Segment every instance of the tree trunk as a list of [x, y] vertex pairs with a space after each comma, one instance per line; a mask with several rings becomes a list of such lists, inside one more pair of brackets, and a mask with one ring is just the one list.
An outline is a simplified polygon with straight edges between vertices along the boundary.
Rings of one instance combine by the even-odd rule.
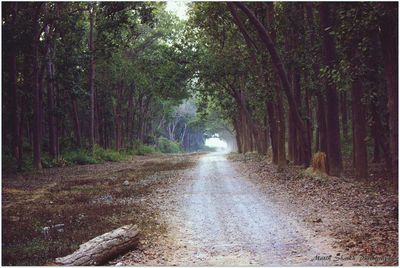
[[275, 110], [274, 105], [271, 101], [267, 101], [266, 106], [268, 117], [269, 128], [270, 132], [270, 136], [272, 152], [272, 161], [274, 164], [278, 164], [278, 131], [277, 120], [275, 114]]
[[[10, 91], [10, 99], [9, 97], [10, 104], [10, 113], [12, 114], [11, 118], [12, 132], [11, 138], [12, 152], [18, 164], [21, 160], [21, 155], [20, 151], [23, 149], [20, 147], [19, 138], [20, 130], [19, 130], [18, 107], [18, 96], [17, 91], [18, 93], [17, 82], [17, 51], [14, 43], [10, 50], [9, 71], [9, 77], [10, 83], [9, 87]], [[18, 3], [12, 3], [12, 24], [15, 28], [16, 25], [17, 13], [17, 7]], [[14, 42], [17, 40], [13, 40], [13, 44]]]
[[[313, 124], [311, 106], [310, 102], [311, 102], [310, 92], [309, 88], [306, 87], [305, 89], [304, 102], [304, 112], [306, 116], [307, 140], [308, 139], [310, 146], [312, 146], [313, 128]], [[308, 72], [304, 72], [304, 83], [306, 86], [309, 82], [308, 78], [309, 80]]]
[[126, 136], [128, 140], [129, 145], [132, 146], [133, 138], [133, 119], [134, 121], [133, 112], [134, 107], [133, 104], [133, 95], [134, 85], [132, 84], [129, 89], [128, 99], [128, 103], [126, 119], [127, 120], [126, 129]]
[[393, 183], [397, 186], [398, 180], [398, 35], [398, 10], [397, 3], [391, 3], [382, 3], [384, 13], [380, 19], [380, 37], [382, 45], [382, 49], [384, 60], [384, 69], [387, 88], [389, 117], [390, 141], [390, 147], [392, 178]]
[[[380, 120], [377, 109], [378, 109], [377, 105], [373, 102], [371, 105], [371, 109], [372, 123], [370, 127], [371, 132], [374, 142], [374, 151], [373, 158], [372, 162], [377, 163], [381, 162], [381, 154], [379, 140], [383, 138], [384, 137], [380, 137], [378, 127], [378, 125], [380, 125]], [[379, 124], [378, 123], [379, 120]]]
[[[60, 136], [62, 141], [63, 140], [64, 140], [65, 121], [65, 117], [63, 117], [59, 119], [61, 120], [56, 120], [55, 133], [55, 138], [56, 154], [57, 158], [60, 154]], [[61, 92], [57, 83], [55, 87], [56, 107], [61, 107], [61, 100], [67, 99], [63, 93], [60, 97]]]
[[[49, 151], [50, 155], [53, 159], [57, 157], [56, 140], [56, 133], [55, 122], [56, 120], [54, 115], [55, 111], [54, 102], [55, 104], [54, 97], [54, 66], [52, 62], [51, 48], [48, 44], [47, 59], [47, 90], [48, 112], [48, 117], [49, 139]], [[49, 35], [49, 26], [46, 26], [46, 34]]]
[[[342, 172], [342, 161], [340, 137], [338, 102], [338, 96], [336, 87], [332, 81], [325, 79], [326, 94], [327, 100], [327, 150], [328, 170], [328, 174], [334, 176], [340, 176]], [[322, 44], [323, 50], [323, 59], [326, 66], [331, 70], [334, 68], [336, 57], [336, 51], [334, 39], [329, 33], [333, 25], [331, 16], [330, 3], [320, 3], [320, 17], [323, 40]]]
[[74, 127], [74, 132], [76, 144], [79, 147], [81, 147], [81, 131], [79, 117], [77, 102], [74, 96], [71, 95], [72, 107], [71, 114]]
[[78, 250], [68, 256], [57, 258], [54, 263], [65, 266], [80, 266], [101, 265], [103, 264], [112, 258], [125, 252], [137, 244], [137, 236], [139, 231], [136, 225], [127, 225], [94, 238], [81, 245]]
[[[317, 124], [318, 128], [316, 132], [316, 145], [315, 150], [327, 153], [327, 142], [326, 123], [325, 98], [321, 91], [316, 93], [317, 101], [317, 111], [316, 116]], [[317, 41], [317, 38], [314, 21], [313, 7], [313, 3], [305, 3], [307, 18], [308, 23], [312, 29], [311, 32], [311, 47], [314, 47]], [[320, 65], [315, 61], [312, 66], [314, 73], [316, 81], [320, 81]], [[319, 52], [316, 57], [320, 57]]]
[[93, 3], [89, 3], [89, 37], [88, 46], [90, 55], [89, 66], [89, 80], [88, 85], [89, 83], [90, 106], [90, 131], [89, 144], [91, 149], [93, 150], [95, 142], [95, 115], [94, 111], [95, 107], [94, 97], [95, 85], [94, 86], [95, 80], [95, 66], [94, 47], [94, 43], [93, 36], [94, 28], [95, 8]]
[[236, 140], [238, 151], [238, 153], [243, 153], [242, 146], [240, 128], [240, 116], [236, 114], [234, 119], [233, 120], [234, 128], [236, 133], [235, 138], [236, 136]]
[[318, 151], [327, 153], [327, 130], [326, 123], [325, 98], [322, 93], [318, 93], [317, 96], [317, 118], [318, 128], [319, 144]]
[[121, 112], [123, 89], [123, 81], [121, 81], [117, 84], [116, 89], [116, 98], [115, 117], [115, 126], [116, 140], [115, 142], [117, 151], [121, 149], [122, 141], [122, 110]]
[[363, 97], [363, 90], [360, 78], [354, 78], [352, 86], [352, 111], [353, 133], [353, 149], [355, 174], [357, 178], [364, 179], [368, 178], [368, 165], [366, 143], [365, 144], [366, 134], [366, 125], [365, 112], [364, 105], [361, 100]]
[[32, 67], [32, 85], [34, 102], [33, 125], [33, 147], [34, 151], [33, 164], [35, 169], [42, 169], [41, 160], [41, 104], [40, 100], [41, 90], [39, 83], [39, 43], [40, 33], [39, 16], [41, 11], [42, 3], [37, 4], [36, 10], [33, 19], [33, 27], [32, 54], [33, 52], [32, 59], [33, 62]]
[[287, 166], [286, 152], [285, 141], [285, 132], [286, 134], [285, 125], [285, 114], [283, 106], [283, 102], [282, 97], [280, 91], [277, 91], [277, 96], [276, 111], [278, 122], [277, 120], [278, 131], [277, 135], [278, 149], [278, 171]]
[[341, 112], [342, 130], [342, 134], [345, 140], [347, 140], [348, 136], [348, 121], [347, 102], [347, 94], [345, 91], [341, 91], [343, 92], [340, 92], [340, 106]]
[[[275, 82], [275, 92], [276, 100], [275, 111], [277, 122], [276, 126], [277, 126], [276, 132], [277, 150], [277, 167], [278, 171], [282, 170], [283, 168], [287, 166], [286, 149], [286, 144], [285, 146], [286, 141], [285, 137], [286, 133], [285, 118], [285, 113], [284, 109], [279, 77], [275, 72], [274, 76]], [[275, 42], [276, 35], [276, 31], [274, 29], [273, 25], [274, 8], [273, 3], [268, 3], [267, 14], [267, 19], [270, 30], [271, 41]], [[291, 81], [291, 74], [289, 74], [289, 81]], [[291, 113], [287, 116], [290, 117]]]
[[188, 124], [184, 123], [184, 128], [182, 134], [181, 133], [180, 143], [183, 144], [183, 140], [184, 140], [186, 133], [187, 125]]
[[[296, 107], [301, 111], [302, 107], [301, 98], [301, 86], [300, 82], [301, 78], [300, 69], [297, 65], [294, 69], [293, 79], [293, 83], [294, 95], [296, 103]], [[297, 166], [301, 164], [303, 159], [301, 147], [301, 139], [300, 134], [301, 136], [302, 134], [298, 132], [298, 131], [294, 126], [294, 142], [293, 146], [294, 152], [293, 150], [294, 156], [294, 162]], [[304, 135], [308, 136], [308, 131], [307, 131], [303, 134]]]
[[[295, 148], [294, 150], [295, 143], [296, 129], [295, 123], [292, 117], [292, 114], [290, 110], [291, 109], [289, 106], [289, 112], [287, 117], [288, 125], [287, 123], [288, 129], [288, 158], [290, 161], [294, 161], [294, 154]], [[289, 81], [293, 86], [293, 68], [290, 66], [289, 65], [288, 72], [288, 77]]]

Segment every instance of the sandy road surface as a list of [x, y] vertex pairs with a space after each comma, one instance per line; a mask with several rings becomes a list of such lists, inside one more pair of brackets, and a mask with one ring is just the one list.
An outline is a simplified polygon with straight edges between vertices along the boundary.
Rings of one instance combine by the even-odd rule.
[[[321, 257], [331, 255], [336, 256], [337, 252], [330, 247], [332, 240], [328, 237], [317, 237], [314, 232], [308, 229], [295, 219], [291, 219], [275, 205], [268, 200], [268, 196], [262, 195], [250, 181], [235, 171], [232, 165], [222, 153], [212, 153], [201, 157], [195, 169], [191, 171], [175, 185], [171, 192], [173, 196], [172, 200], [161, 203], [162, 217], [168, 226], [166, 234], [156, 244], [156, 250], [163, 253], [153, 260], [142, 259], [139, 263], [128, 258], [124, 260], [123, 264], [137, 264], [192, 265], [265, 265], [335, 265], [332, 261], [312, 261], [317, 255]], [[341, 260], [340, 264], [347, 264]]]

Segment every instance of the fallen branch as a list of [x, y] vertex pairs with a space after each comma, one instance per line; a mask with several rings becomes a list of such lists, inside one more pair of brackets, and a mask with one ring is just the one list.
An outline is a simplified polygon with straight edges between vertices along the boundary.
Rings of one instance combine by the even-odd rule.
[[139, 231], [136, 225], [127, 225], [94, 238], [81, 245], [77, 251], [67, 256], [58, 258], [55, 260], [55, 264], [66, 266], [76, 266], [99, 265], [104, 263], [117, 255], [125, 252], [136, 244]]

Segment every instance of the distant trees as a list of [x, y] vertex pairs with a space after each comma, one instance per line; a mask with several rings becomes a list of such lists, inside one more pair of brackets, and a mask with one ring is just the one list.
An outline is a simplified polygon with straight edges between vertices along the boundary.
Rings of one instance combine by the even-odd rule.
[[268, 139], [260, 133], [268, 133], [272, 151], [272, 161], [280, 167], [286, 165], [286, 158], [296, 164], [309, 165], [312, 152], [326, 152], [328, 173], [335, 176], [341, 176], [343, 168], [343, 157], [352, 157], [356, 178], [368, 178], [368, 160], [380, 161], [383, 154], [388, 168], [392, 171], [393, 182], [397, 181], [397, 148], [397, 62], [397, 6], [390, 3], [253, 3], [230, 2], [226, 3], [193, 3], [189, 25], [196, 34], [189, 37], [198, 47], [197, 73], [200, 92], [220, 104], [222, 113], [229, 119], [236, 133], [239, 152], [254, 151], [265, 153], [261, 145]]

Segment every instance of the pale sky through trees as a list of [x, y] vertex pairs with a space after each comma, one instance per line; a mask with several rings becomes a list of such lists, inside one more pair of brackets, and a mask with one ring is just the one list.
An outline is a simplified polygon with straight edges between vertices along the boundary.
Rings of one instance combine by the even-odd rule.
[[171, 12], [178, 16], [181, 19], [185, 20], [188, 18], [187, 13], [187, 3], [189, 3], [189, 1], [167, 1], [167, 3], [166, 10]]
[[222, 140], [218, 137], [213, 137], [205, 140], [205, 145], [210, 147], [217, 148], [221, 148], [226, 149], [228, 147], [227, 143], [223, 140]]

